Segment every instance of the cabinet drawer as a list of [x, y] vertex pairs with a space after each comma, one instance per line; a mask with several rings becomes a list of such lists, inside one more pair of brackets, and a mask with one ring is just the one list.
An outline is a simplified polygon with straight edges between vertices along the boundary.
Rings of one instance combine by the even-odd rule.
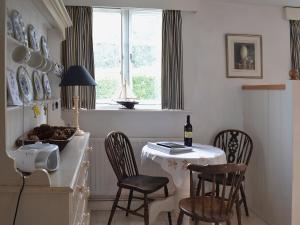
[[[90, 192], [88, 185], [89, 158], [88, 151], [86, 150], [82, 159], [78, 173], [74, 190], [70, 197], [71, 209], [71, 217], [74, 225], [78, 225], [74, 222], [77, 220], [81, 221], [78, 219], [78, 215], [82, 216], [83, 213], [81, 212], [82, 210], [82, 202], [87, 202]], [[85, 209], [83, 211], [84, 212], [87, 210]]]
[[75, 216], [74, 225], [89, 225], [90, 221], [90, 214], [87, 209], [88, 199], [89, 198], [84, 198], [86, 199], [82, 199], [82, 201], [78, 202], [78, 208], [77, 212]]
[[90, 225], [90, 213], [88, 212], [84, 214], [84, 218], [82, 224], [83, 225]]

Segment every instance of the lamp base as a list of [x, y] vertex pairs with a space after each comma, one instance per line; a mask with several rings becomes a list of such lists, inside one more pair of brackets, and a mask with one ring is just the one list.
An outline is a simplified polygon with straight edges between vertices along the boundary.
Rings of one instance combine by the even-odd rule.
[[78, 128], [77, 129], [75, 135], [78, 136], [82, 136], [86, 133], [84, 131]]

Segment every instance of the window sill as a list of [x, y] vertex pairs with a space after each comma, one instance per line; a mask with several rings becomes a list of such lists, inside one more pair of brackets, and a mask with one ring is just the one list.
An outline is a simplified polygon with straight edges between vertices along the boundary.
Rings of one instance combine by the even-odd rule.
[[[190, 111], [182, 110], [167, 109], [155, 108], [140, 108], [130, 109], [122, 108], [118, 105], [113, 105], [115, 106], [96, 107], [96, 109], [79, 109], [80, 112], [96, 113], [105, 112], [115, 112], [128, 113], [132, 113], [136, 112], [137, 113], [141, 112], [144, 113], [151, 112], [174, 113], [191, 113]], [[73, 111], [70, 109], [61, 109], [64, 111], [68, 112], [69, 111]]]

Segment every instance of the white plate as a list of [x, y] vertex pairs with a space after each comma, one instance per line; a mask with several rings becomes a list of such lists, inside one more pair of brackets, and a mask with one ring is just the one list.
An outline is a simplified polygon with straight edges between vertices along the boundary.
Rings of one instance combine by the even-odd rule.
[[22, 103], [20, 99], [18, 85], [16, 78], [16, 74], [15, 71], [11, 70], [12, 69], [7, 69], [7, 85], [8, 99], [7, 103], [9, 106], [22, 105]]
[[21, 94], [24, 99], [24, 102], [28, 103], [32, 101], [33, 99], [33, 92], [32, 83], [27, 70], [24, 66], [20, 66], [18, 69], [17, 75], [17, 79], [18, 81], [19, 87]]
[[12, 21], [11, 18], [8, 13], [8, 8], [7, 10], [7, 16], [8, 14], [7, 21], [7, 35], [13, 38], [14, 38], [14, 34]]
[[17, 10], [12, 10], [11, 15], [12, 24], [13, 26], [14, 38], [23, 43], [26, 45], [28, 44], [27, 35], [26, 31], [25, 30], [25, 25], [22, 18], [20, 14]]
[[42, 55], [46, 58], [50, 57], [49, 56], [49, 51], [47, 41], [45, 37], [46, 36], [41, 36], [41, 49]]
[[33, 83], [34, 91], [34, 98], [37, 100], [42, 100], [44, 96], [44, 92], [42, 84], [39, 73], [37, 72], [39, 71], [34, 70], [32, 74]]
[[37, 32], [35, 27], [31, 24], [29, 25], [28, 26], [28, 39], [29, 47], [36, 51], [40, 50], [39, 49], [39, 44]]
[[44, 91], [45, 98], [47, 99], [51, 98], [51, 88], [50, 83], [48, 77], [46, 73], [45, 72], [42, 76], [42, 79]]

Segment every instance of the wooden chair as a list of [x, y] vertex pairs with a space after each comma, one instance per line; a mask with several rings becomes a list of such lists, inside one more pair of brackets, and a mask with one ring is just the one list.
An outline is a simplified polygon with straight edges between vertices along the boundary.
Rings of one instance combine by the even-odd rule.
[[[137, 216], [144, 217], [145, 225], [149, 225], [149, 212], [148, 203], [153, 200], [149, 198], [148, 199], [148, 195], [159, 190], [159, 189], [164, 188], [164, 192], [166, 197], [168, 197], [168, 190], [167, 185], [169, 181], [167, 177], [157, 177], [142, 175], [140, 175], [138, 170], [133, 151], [131, 144], [127, 136], [120, 132], [112, 132], [108, 134], [105, 140], [105, 147], [107, 155], [116, 176], [118, 180], [117, 184], [119, 188], [115, 199], [113, 204], [108, 223], [110, 225], [116, 209], [117, 208], [121, 209], [126, 211], [126, 217], [130, 213]], [[128, 201], [127, 208], [122, 207], [118, 205], [118, 203], [121, 193], [122, 189], [126, 189], [130, 190]], [[135, 210], [130, 209], [132, 199], [139, 199], [143, 201], [143, 204]], [[133, 195], [133, 191], [143, 194], [143, 197], [137, 197]], [[171, 214], [172, 213], [168, 212], [169, 225], [172, 225]], [[144, 214], [137, 212], [144, 207]]]
[[[234, 130], [230, 129], [231, 130], [224, 130], [217, 134], [214, 140], [214, 146], [222, 149], [226, 152], [227, 163], [244, 164], [248, 165], [252, 154], [253, 148], [253, 143], [249, 135], [242, 131], [238, 130]], [[249, 214], [243, 183], [240, 187], [241, 200], [240, 200], [239, 204], [243, 203], [247, 217]], [[204, 178], [199, 175], [199, 180], [197, 190], [198, 195], [200, 191], [200, 185], [201, 179], [211, 180], [211, 178]], [[218, 189], [221, 182], [221, 177], [220, 180], [217, 176], [217, 193], [219, 193]], [[243, 181], [246, 179], [243, 177]]]
[[[183, 216], [186, 215], [192, 218], [197, 225], [199, 221], [211, 223], [218, 225], [222, 222], [226, 222], [227, 225], [231, 225], [232, 209], [235, 202], [238, 201], [238, 192], [244, 176], [247, 166], [244, 164], [235, 164], [213, 165], [203, 166], [190, 164], [186, 167], [190, 170], [190, 197], [180, 200], [179, 205], [180, 212], [178, 218], [177, 225], [181, 225], [183, 221]], [[204, 179], [201, 180], [201, 192], [199, 196], [195, 196], [194, 190], [194, 183], [193, 174], [195, 171], [205, 177], [211, 177], [213, 181], [208, 181]], [[221, 191], [221, 195], [217, 195], [217, 176], [222, 178], [221, 182], [222, 186]], [[241, 214], [237, 203], [236, 204], [238, 214]], [[241, 224], [239, 220], [239, 225]]]

